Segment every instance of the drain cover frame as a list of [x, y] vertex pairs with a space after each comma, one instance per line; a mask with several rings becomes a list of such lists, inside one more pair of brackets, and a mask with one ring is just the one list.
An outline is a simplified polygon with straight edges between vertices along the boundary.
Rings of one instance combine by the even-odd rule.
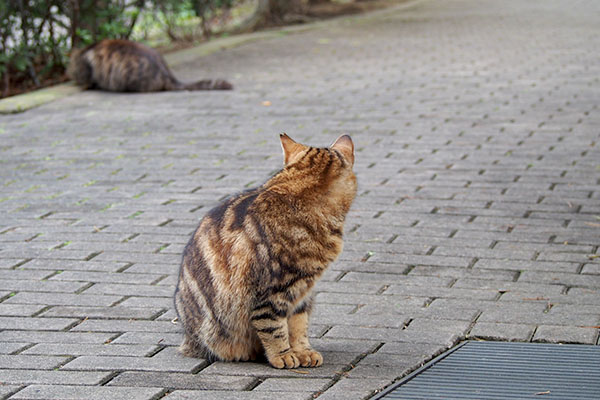
[[562, 399], [595, 400], [600, 399], [600, 346], [596, 345], [485, 341], [467, 340], [441, 354], [371, 398], [371, 400], [438, 399], [529, 399], [551, 400]]

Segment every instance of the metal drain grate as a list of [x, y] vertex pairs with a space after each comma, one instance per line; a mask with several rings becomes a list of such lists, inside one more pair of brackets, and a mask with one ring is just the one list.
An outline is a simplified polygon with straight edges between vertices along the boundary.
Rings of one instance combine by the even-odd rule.
[[488, 400], [526, 399], [553, 400], [559, 399], [600, 400], [600, 346], [586, 345], [571, 345], [531, 343], [467, 341], [441, 355], [403, 379], [373, 399], [391, 400], [396, 399], [408, 400], [421, 399], [465, 400], [469, 399]]

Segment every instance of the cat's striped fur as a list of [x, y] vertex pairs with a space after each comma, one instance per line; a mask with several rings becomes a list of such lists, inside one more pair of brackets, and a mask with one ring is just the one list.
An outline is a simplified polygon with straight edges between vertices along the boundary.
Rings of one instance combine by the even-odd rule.
[[67, 75], [79, 85], [86, 89], [98, 89], [117, 92], [145, 92], [183, 90], [223, 90], [232, 89], [232, 85], [226, 81], [218, 79], [214, 80], [207, 79], [188, 84], [182, 83], [174, 77], [163, 57], [154, 49], [139, 43], [120, 39], [107, 39], [80, 49], [74, 49], [71, 54]]
[[354, 159], [354, 146], [349, 136], [342, 135], [328, 149], [303, 146], [282, 133], [281, 140], [284, 153], [284, 168], [260, 187], [230, 197], [205, 216], [185, 248], [175, 295], [175, 304], [179, 320], [184, 326], [184, 340], [179, 350], [186, 355], [229, 361], [252, 360], [264, 354], [271, 365], [277, 368], [294, 368], [300, 366], [320, 366], [323, 361], [321, 354], [312, 349], [307, 337], [308, 319], [312, 304], [312, 288], [327, 267], [341, 253], [344, 220], [357, 191], [356, 178], [352, 170]]

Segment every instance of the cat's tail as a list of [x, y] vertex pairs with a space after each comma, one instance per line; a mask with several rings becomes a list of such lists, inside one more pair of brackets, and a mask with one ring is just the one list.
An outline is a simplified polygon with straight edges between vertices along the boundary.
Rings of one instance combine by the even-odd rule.
[[209, 79], [205, 80], [201, 80], [197, 82], [192, 83], [183, 85], [183, 90], [229, 90], [233, 89], [233, 85], [225, 80], [217, 79], [214, 80]]

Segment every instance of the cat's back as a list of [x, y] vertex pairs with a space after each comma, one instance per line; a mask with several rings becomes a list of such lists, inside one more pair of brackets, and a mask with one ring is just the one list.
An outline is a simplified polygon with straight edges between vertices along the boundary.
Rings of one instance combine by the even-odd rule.
[[187, 245], [183, 255], [183, 263], [190, 267], [207, 269], [212, 273], [227, 275], [229, 281], [239, 279], [239, 284], [243, 284], [249, 272], [247, 269], [257, 261], [256, 243], [264, 240], [263, 222], [257, 220], [256, 207], [256, 201], [263, 191], [260, 187], [230, 196], [211, 209], [202, 219]]
[[151, 63], [160, 64], [164, 63], [162, 56], [156, 50], [137, 42], [121, 39], [107, 39], [88, 47], [87, 52], [94, 58], [96, 62], [120, 62], [129, 63], [133, 61], [146, 60]]

